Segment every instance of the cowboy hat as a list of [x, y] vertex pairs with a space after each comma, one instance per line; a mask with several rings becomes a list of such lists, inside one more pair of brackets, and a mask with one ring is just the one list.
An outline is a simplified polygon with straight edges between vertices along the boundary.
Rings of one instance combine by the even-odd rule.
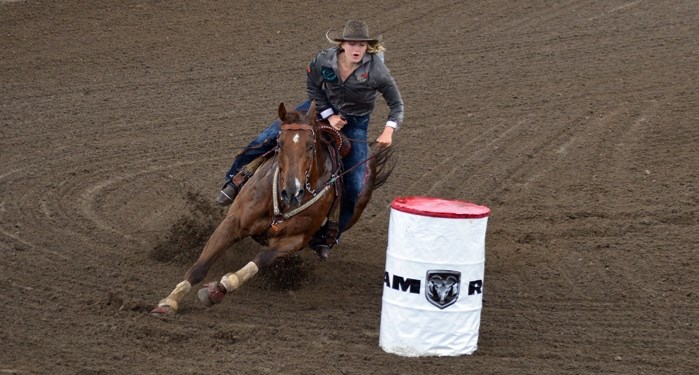
[[341, 35], [338, 35], [337, 31], [331, 29], [326, 32], [326, 37], [329, 41], [333, 42], [356, 41], [379, 42], [382, 40], [382, 34], [379, 34], [373, 37], [370, 36], [368, 26], [364, 21], [355, 21], [351, 20], [347, 22]]

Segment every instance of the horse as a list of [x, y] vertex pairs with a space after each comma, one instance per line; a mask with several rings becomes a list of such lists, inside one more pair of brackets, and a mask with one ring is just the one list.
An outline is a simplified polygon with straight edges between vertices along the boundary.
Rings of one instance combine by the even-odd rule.
[[[243, 186], [224, 218], [209, 238], [197, 260], [186, 272], [183, 279], [150, 313], [154, 316], [163, 317], [176, 314], [179, 305], [194, 285], [203, 281], [210, 268], [226, 248], [249, 236], [263, 247], [255, 257], [239, 270], [225, 274], [220, 281], [208, 282], [197, 292], [199, 300], [209, 307], [222, 302], [225, 295], [239, 288], [262, 268], [271, 266], [278, 258], [292, 255], [302, 250], [325, 222], [341, 190], [340, 184], [341, 174], [337, 153], [344, 151], [337, 143], [341, 143], [340, 132], [330, 127], [327, 121], [318, 121], [314, 104], [307, 114], [286, 110], [284, 103], [279, 103], [278, 116], [282, 123], [274, 156], [267, 159]], [[351, 228], [357, 221], [370, 200], [373, 191], [384, 183], [390, 175], [393, 168], [391, 147], [380, 146], [366, 159], [368, 174], [366, 185], [357, 202], [353, 216], [346, 229]], [[327, 147], [327, 143], [333, 143], [335, 147]]]

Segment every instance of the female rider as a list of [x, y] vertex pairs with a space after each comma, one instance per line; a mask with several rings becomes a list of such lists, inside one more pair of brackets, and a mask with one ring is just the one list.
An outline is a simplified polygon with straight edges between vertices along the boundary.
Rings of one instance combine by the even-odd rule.
[[[309, 100], [296, 107], [297, 111], [308, 111], [311, 101], [315, 102], [317, 112], [320, 118], [327, 120], [331, 126], [345, 134], [352, 142], [351, 153], [343, 161], [344, 170], [350, 172], [343, 176], [343, 190], [339, 222], [339, 232], [343, 231], [353, 215], [355, 204], [362, 191], [367, 170], [364, 162], [368, 156], [369, 148], [367, 141], [369, 120], [374, 109], [378, 93], [382, 94], [390, 110], [383, 130], [376, 141], [383, 146], [391, 145], [394, 131], [399, 127], [403, 119], [403, 103], [398, 87], [382, 59], [381, 35], [371, 37], [366, 22], [349, 20], [346, 24], [341, 35], [331, 35], [332, 29], [326, 33], [326, 38], [336, 45], [322, 51], [312, 60], [307, 69], [307, 94]], [[276, 120], [271, 124], [235, 159], [232, 167], [226, 176], [227, 181], [216, 202], [223, 205], [231, 204], [241, 186], [250, 176], [256, 167], [245, 169], [247, 164], [276, 146], [276, 138], [279, 132], [280, 121]]]

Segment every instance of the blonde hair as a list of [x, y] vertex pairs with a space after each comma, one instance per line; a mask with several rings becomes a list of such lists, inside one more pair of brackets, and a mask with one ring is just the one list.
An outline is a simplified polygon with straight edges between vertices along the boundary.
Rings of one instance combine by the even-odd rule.
[[[374, 54], [385, 51], [386, 50], [384, 46], [378, 41], [370, 41], [372, 42], [367, 42], [367, 49], [366, 53], [373, 54]], [[341, 44], [346, 41], [341, 41], [339, 42], [330, 40], [337, 48], [342, 49]]]
[[372, 42], [368, 43], [367, 49], [367, 53], [374, 54], [385, 51], [386, 50], [384, 46], [380, 42], [376, 41], [378, 42]]

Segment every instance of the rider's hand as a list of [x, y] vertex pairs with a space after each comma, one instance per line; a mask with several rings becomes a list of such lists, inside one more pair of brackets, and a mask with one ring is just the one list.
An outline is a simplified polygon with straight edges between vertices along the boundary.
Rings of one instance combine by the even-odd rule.
[[328, 117], [328, 121], [331, 126], [335, 129], [337, 130], [341, 130], [343, 126], [347, 124], [346, 120], [340, 115], [332, 115]]
[[377, 139], [376, 141], [382, 146], [390, 146], [392, 143], [392, 136], [395, 129], [393, 128], [394, 127], [386, 126], [381, 134]]

